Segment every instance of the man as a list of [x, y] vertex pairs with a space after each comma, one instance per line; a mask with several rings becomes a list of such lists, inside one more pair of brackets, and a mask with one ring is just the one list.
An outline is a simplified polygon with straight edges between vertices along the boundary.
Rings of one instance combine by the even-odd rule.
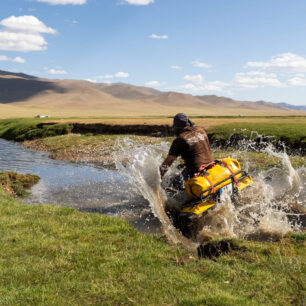
[[193, 122], [183, 113], [178, 113], [174, 118], [173, 123], [173, 127], [175, 131], [176, 137], [171, 146], [168, 155], [160, 167], [161, 178], [179, 155], [181, 156], [185, 162], [186, 169], [181, 173], [185, 181], [192, 177], [201, 170], [213, 163], [213, 159], [210, 148], [208, 137], [204, 129], [200, 127], [195, 126]]

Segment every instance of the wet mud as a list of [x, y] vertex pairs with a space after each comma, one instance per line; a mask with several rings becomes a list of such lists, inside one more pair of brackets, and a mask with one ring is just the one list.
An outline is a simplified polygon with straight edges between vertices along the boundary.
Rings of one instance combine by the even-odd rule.
[[197, 253], [199, 258], [207, 258], [212, 259], [228, 253], [234, 251], [246, 251], [247, 249], [246, 247], [242, 247], [232, 240], [228, 239], [223, 239], [225, 240], [208, 242], [199, 246], [197, 249]]
[[95, 135], [100, 134], [133, 134], [143, 136], [149, 136], [160, 137], [173, 136], [173, 129], [168, 125], [119, 125], [97, 124], [73, 123], [72, 133], [77, 133], [84, 134], [91, 133]]

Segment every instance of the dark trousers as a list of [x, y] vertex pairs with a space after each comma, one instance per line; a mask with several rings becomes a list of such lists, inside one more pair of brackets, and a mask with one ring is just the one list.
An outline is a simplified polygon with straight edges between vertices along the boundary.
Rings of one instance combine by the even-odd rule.
[[171, 181], [171, 187], [176, 190], [181, 191], [181, 190], [185, 190], [185, 182], [188, 181], [191, 177], [189, 173], [185, 167], [179, 174], [175, 175]]

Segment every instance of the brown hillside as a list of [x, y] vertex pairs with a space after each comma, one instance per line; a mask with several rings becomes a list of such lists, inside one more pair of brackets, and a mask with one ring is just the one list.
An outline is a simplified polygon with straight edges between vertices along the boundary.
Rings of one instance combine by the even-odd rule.
[[17, 106], [15, 116], [20, 116], [30, 114], [30, 116], [40, 113], [49, 114], [53, 116], [147, 116], [173, 115], [178, 112], [185, 112], [190, 115], [215, 116], [223, 115], [227, 116], [231, 115], [304, 115], [306, 112], [285, 109], [274, 104], [262, 101], [255, 102], [237, 101], [229, 98], [214, 96], [195, 96], [174, 92], [163, 92], [150, 88], [120, 83], [111, 84], [95, 83], [79, 80], [66, 80], [44, 79], [20, 73], [13, 73], [0, 71], [0, 105], [9, 105], [13, 107], [0, 107], [1, 117], [11, 116], [13, 109]]
[[102, 83], [99, 87], [100, 89], [109, 94], [117, 98], [122, 99], [127, 99], [134, 100], [150, 98], [161, 94], [161, 92], [157, 90], [151, 88], [135, 86], [127, 84], [122, 83], [108, 84], [104, 84]]
[[164, 92], [166, 93], [162, 93], [159, 95], [149, 100], [155, 103], [162, 104], [160, 105], [174, 106], [187, 107], [185, 106], [192, 107], [212, 107], [212, 105], [193, 96], [189, 94], [178, 93], [174, 92]]
[[215, 95], [206, 95], [204, 96], [197, 96], [197, 98], [201, 100], [211, 104], [218, 107], [226, 107], [248, 109], [252, 109], [254, 110], [262, 108], [264, 109], [268, 108], [269, 109], [274, 109], [279, 110], [280, 108], [285, 109], [272, 103], [263, 101], [252, 102], [248, 101], [242, 101], [234, 100], [230, 98], [217, 96]]

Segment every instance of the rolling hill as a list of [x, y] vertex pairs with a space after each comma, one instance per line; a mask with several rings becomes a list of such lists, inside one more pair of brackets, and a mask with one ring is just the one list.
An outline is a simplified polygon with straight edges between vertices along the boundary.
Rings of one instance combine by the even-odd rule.
[[47, 113], [53, 116], [145, 116], [173, 115], [178, 112], [185, 112], [191, 115], [286, 115], [305, 115], [304, 111], [290, 109], [286, 106], [260, 101], [254, 102], [244, 101], [239, 101], [224, 97], [220, 97], [213, 95], [195, 96], [188, 94], [173, 92], [163, 92], [150, 88], [121, 83], [108, 84], [102, 83], [94, 83], [82, 80], [62, 80], [41, 78], [21, 73], [13, 73], [0, 70], [0, 117], [23, 116], [31, 116], [40, 113]]

